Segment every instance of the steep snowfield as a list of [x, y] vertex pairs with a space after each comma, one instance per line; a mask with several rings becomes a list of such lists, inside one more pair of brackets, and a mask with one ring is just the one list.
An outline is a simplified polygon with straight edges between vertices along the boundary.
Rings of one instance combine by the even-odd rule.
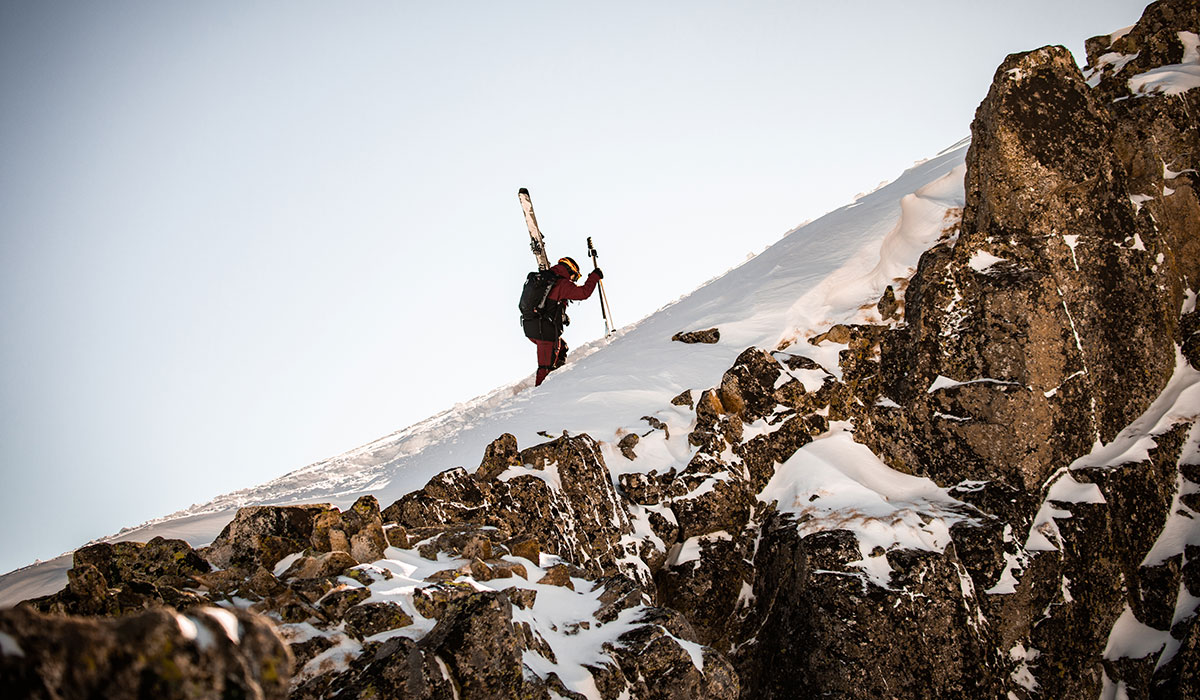
[[[900, 178], [857, 201], [793, 231], [759, 255], [612, 337], [574, 351], [572, 361], [535, 389], [530, 379], [508, 386], [340, 456], [304, 468], [257, 487], [237, 492], [121, 533], [109, 539], [146, 541], [156, 536], [181, 538], [198, 547], [212, 541], [241, 505], [327, 502], [345, 508], [365, 492], [375, 495], [383, 506], [424, 484], [432, 475], [453, 466], [476, 467], [486, 446], [503, 432], [513, 433], [522, 449], [566, 431], [586, 432], [606, 445], [605, 458], [614, 472], [650, 468], [686, 460], [686, 440], [664, 440], [640, 450], [636, 464], [622, 458], [612, 444], [625, 432], [646, 430], [642, 416], [657, 415], [683, 436], [687, 425], [673, 425], [671, 399], [686, 389], [700, 390], [716, 385], [738, 355], [750, 345], [773, 349], [791, 344], [790, 352], [806, 354], [836, 373], [838, 346], [826, 342], [820, 349], [803, 341], [839, 322], [879, 321], [874, 306], [887, 285], [910, 275], [920, 254], [953, 225], [963, 202], [965, 141], [905, 172]], [[869, 499], [897, 490], [934, 508], [945, 498], [931, 482], [915, 484], [879, 464], [848, 475], [833, 460], [830, 487], [850, 478], [863, 486]], [[0, 606], [53, 592], [65, 585], [69, 555], [0, 577]], [[718, 327], [722, 338], [716, 345], [688, 345], [669, 341], [673, 333]], [[819, 484], [779, 483], [779, 490], [814, 488]], [[854, 447], [844, 443], [832, 453], [854, 454]]]

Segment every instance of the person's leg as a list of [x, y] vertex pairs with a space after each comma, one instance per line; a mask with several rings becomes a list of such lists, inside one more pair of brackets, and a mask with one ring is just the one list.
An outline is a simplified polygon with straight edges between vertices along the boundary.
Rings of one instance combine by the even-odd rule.
[[554, 356], [557, 345], [552, 341], [545, 341], [530, 339], [537, 346], [537, 353], [538, 367], [535, 382], [535, 386], [540, 385], [548, 374], [553, 368]]
[[567, 344], [560, 337], [555, 344], [553, 360], [551, 363], [553, 369], [556, 369], [564, 365], [568, 350]]

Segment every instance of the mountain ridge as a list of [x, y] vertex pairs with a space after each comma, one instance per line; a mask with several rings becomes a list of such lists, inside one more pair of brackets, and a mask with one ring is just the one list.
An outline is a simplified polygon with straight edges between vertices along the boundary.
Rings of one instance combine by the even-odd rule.
[[[452, 407], [412, 425], [335, 456], [305, 466], [259, 485], [223, 494], [211, 500], [122, 530], [112, 535], [100, 538], [93, 542], [119, 539], [174, 520], [229, 512], [244, 505], [293, 503], [314, 498], [349, 504], [358, 494], [369, 492], [371, 484], [386, 476], [382, 473], [391, 461], [418, 454], [420, 449], [405, 451], [404, 442], [412, 440], [422, 449], [440, 440], [428, 436], [429, 430], [449, 420], [458, 425], [470, 425], [480, 414], [489, 412], [532, 386], [531, 376], [514, 383], [500, 387], [461, 404], [465, 409]], [[621, 328], [615, 338], [601, 338], [574, 350], [569, 359], [568, 368], [631, 332], [650, 319], [664, 313], [671, 313], [674, 308], [723, 278], [753, 261], [748, 259], [639, 321]], [[341, 498], [333, 488], [306, 497], [309, 482], [330, 477], [349, 478], [351, 485], [339, 490], [349, 495]], [[906, 174], [916, 172], [963, 149], [968, 139], [963, 139], [931, 158], [919, 161]], [[895, 184], [894, 180], [855, 201], [834, 210], [822, 218], [852, 211], [866, 199]], [[809, 222], [786, 233], [771, 249], [815, 223]], [[286, 482], [299, 482], [280, 493], [275, 487]], [[683, 319], [702, 325], [704, 319]], [[372, 470], [362, 474], [363, 466]], [[265, 493], [256, 498], [254, 493]]]
[[[206, 547], [168, 539], [98, 544], [75, 551], [67, 587], [0, 616], [1, 641], [35, 649], [54, 640], [35, 611], [107, 616], [168, 604], [185, 639], [212, 605], [254, 610], [276, 620], [280, 638], [267, 657], [294, 656], [296, 676], [279, 697], [317, 698], [345, 691], [411, 697], [782, 697], [819, 693], [853, 697], [1187, 697], [1200, 685], [1200, 322], [1195, 290], [1200, 272], [1200, 204], [1196, 184], [1200, 90], [1134, 80], [1149, 71], [1189, 79], [1200, 29], [1200, 8], [1183, 0], [1153, 2], [1133, 29], [1089, 41], [1086, 74], [1060, 46], [1013, 54], [1001, 65], [972, 125], [971, 143], [913, 168], [889, 186], [811, 223], [555, 375], [542, 387], [505, 398], [423, 446], [424, 465], [392, 460], [354, 503], [244, 507]], [[683, 345], [669, 338], [701, 329], [719, 330], [719, 343]], [[216, 516], [196, 518], [193, 537], [212, 536]]]

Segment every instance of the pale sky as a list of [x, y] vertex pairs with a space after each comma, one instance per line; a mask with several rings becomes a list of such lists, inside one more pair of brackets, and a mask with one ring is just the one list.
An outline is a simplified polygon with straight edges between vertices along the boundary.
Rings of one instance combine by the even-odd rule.
[[[525, 274], [535, 266], [515, 191], [530, 188], [552, 259], [568, 254], [583, 262], [587, 235], [596, 242], [616, 324], [633, 322], [758, 252], [794, 227], [841, 205], [968, 135], [970, 120], [1005, 54], [1063, 43], [1083, 62], [1082, 40], [1135, 23], [1144, 2], [1025, 0], [1010, 2], [520, 2], [75, 2], [0, 0], [0, 520], [0, 573], [230, 491], [254, 485], [369, 441], [532, 373], [535, 349], [518, 330], [516, 303]], [[598, 304], [575, 305], [566, 341], [576, 347], [604, 333]]]

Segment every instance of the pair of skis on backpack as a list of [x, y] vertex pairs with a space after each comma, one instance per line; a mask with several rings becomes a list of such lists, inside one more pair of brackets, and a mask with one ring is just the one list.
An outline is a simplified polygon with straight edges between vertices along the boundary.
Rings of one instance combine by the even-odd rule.
[[[531, 239], [530, 245], [538, 264], [538, 271], [528, 274], [519, 305], [524, 326], [527, 319], [537, 315], [545, 307], [548, 296], [557, 278], [550, 270], [551, 266], [545, 249], [544, 238], [536, 220], [529, 192], [526, 188], [520, 188], [518, 195]], [[598, 283], [602, 315], [605, 323], [606, 335], [611, 335], [615, 330], [611, 320], [611, 312], [608, 306], [602, 278]], [[588, 255], [593, 260], [593, 265], [598, 267], [597, 262], [598, 254], [593, 245], [591, 237], [587, 237]]]

